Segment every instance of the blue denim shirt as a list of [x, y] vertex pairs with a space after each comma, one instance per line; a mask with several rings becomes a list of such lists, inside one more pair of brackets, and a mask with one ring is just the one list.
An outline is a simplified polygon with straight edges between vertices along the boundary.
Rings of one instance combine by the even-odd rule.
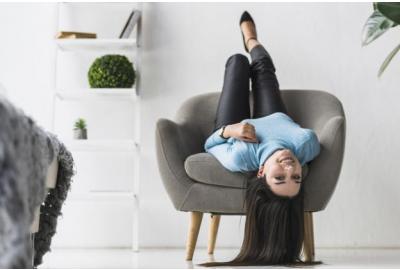
[[224, 139], [218, 135], [218, 129], [208, 137], [204, 145], [205, 151], [215, 156], [224, 167], [233, 172], [241, 172], [254, 171], [258, 170], [273, 153], [280, 149], [290, 149], [298, 159], [302, 166], [316, 157], [320, 151], [320, 145], [317, 137], [314, 131], [310, 129], [302, 128], [287, 115], [281, 112], [277, 112], [260, 118], [242, 120], [241, 123], [246, 122], [252, 124], [255, 128], [258, 143], [247, 142], [233, 138]]

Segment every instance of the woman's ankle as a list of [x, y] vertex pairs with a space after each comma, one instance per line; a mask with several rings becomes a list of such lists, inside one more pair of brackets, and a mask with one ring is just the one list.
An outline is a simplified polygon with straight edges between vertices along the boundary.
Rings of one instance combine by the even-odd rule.
[[249, 52], [255, 47], [259, 45], [261, 45], [261, 43], [255, 38], [249, 38], [247, 41], [246, 45]]

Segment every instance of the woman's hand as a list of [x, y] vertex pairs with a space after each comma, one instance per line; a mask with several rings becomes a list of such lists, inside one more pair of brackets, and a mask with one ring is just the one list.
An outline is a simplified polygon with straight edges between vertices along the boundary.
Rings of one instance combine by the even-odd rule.
[[223, 136], [226, 137], [232, 137], [241, 140], [249, 142], [258, 143], [258, 141], [256, 135], [255, 128], [252, 124], [248, 123], [244, 122], [246, 123], [239, 123], [228, 125], [225, 128]]

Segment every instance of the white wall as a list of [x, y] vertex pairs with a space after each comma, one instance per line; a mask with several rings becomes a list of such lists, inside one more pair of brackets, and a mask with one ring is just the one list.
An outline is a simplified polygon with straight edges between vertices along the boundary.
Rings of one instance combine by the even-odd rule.
[[[397, 194], [400, 189], [395, 162], [400, 159], [398, 139], [400, 107], [397, 102], [400, 79], [397, 73], [400, 61], [397, 56], [379, 81], [376, 76], [379, 66], [390, 50], [398, 44], [399, 29], [393, 29], [365, 48], [360, 47], [361, 29], [372, 8], [370, 3], [291, 3], [223, 4], [145, 3], [143, 18], [143, 57], [141, 123], [142, 152], [140, 189], [141, 195], [140, 246], [184, 247], [189, 214], [175, 211], [163, 188], [156, 162], [154, 130], [157, 119], [163, 117], [172, 119], [178, 106], [189, 97], [202, 93], [221, 90], [225, 60], [232, 54], [239, 52], [244, 53], [238, 22], [241, 12], [245, 9], [251, 13], [256, 21], [259, 37], [273, 57], [281, 88], [320, 89], [334, 94], [342, 100], [347, 118], [347, 134], [346, 149], [342, 173], [336, 190], [326, 210], [314, 215], [316, 247], [356, 246], [381, 247], [400, 246], [398, 205], [400, 200]], [[57, 26], [55, 4], [0, 4], [0, 28], [2, 35], [0, 55], [0, 81], [8, 88], [9, 96], [46, 128], [50, 128], [51, 95], [54, 66], [53, 38]], [[238, 247], [241, 242], [244, 220], [237, 217], [222, 217], [217, 245]], [[206, 244], [208, 222], [205, 218], [198, 242], [201, 247]], [[111, 32], [105, 25], [100, 31], [106, 35]]]
[[25, 110], [26, 113], [32, 115], [37, 121], [41, 125], [47, 128], [51, 127], [51, 119], [50, 115], [52, 110], [52, 92], [54, 69], [54, 60], [55, 53], [53, 40], [56, 26], [56, 12], [54, 4], [36, 3], [37, 4], [19, 3], [0, 3], [0, 31], [1, 35], [0, 56], [0, 81], [7, 90], [8, 97]]
[[[244, 52], [238, 22], [241, 12], [245, 9], [251, 13], [256, 21], [259, 37], [273, 57], [282, 89], [289, 88], [320, 89], [335, 94], [343, 103], [347, 118], [347, 145], [342, 173], [334, 195], [325, 211], [314, 214], [316, 246], [400, 246], [399, 225], [400, 185], [396, 163], [400, 158], [399, 149], [400, 143], [396, 135], [399, 131], [400, 109], [398, 105], [400, 78], [398, 74], [400, 63], [398, 55], [380, 81], [376, 76], [379, 66], [386, 56], [399, 42], [399, 28], [387, 33], [368, 47], [360, 48], [361, 29], [372, 9], [370, 3], [349, 4], [345, 3], [302, 3], [208, 4], [146, 4], [144, 15], [145, 50], [144, 59], [144, 85], [142, 115], [143, 148], [142, 215], [142, 224], [150, 230], [142, 230], [141, 244], [146, 245], [182, 246], [186, 235], [188, 215], [173, 210], [160, 182], [155, 160], [154, 137], [154, 124], [159, 117], [173, 118], [176, 108], [186, 99], [197, 94], [221, 89], [224, 64], [228, 56], [234, 53]], [[242, 229], [238, 227], [238, 218], [223, 217], [217, 245], [236, 246], [241, 243], [237, 236]], [[200, 244], [205, 245], [207, 237], [205, 229], [199, 237]]]

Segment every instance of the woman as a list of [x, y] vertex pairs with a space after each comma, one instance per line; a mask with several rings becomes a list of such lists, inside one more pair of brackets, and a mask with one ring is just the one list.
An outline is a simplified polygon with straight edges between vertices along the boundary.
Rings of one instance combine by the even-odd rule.
[[[202, 264], [204, 266], [231, 265], [263, 265], [303, 263], [300, 258], [303, 239], [303, 203], [302, 166], [316, 157], [320, 151], [320, 146], [316, 134], [310, 129], [302, 128], [289, 117], [284, 103], [281, 98], [278, 81], [275, 74], [275, 67], [269, 54], [257, 39], [256, 27], [249, 13], [245, 12], [241, 15], [240, 23], [245, 49], [251, 55], [251, 65], [246, 56], [239, 54], [233, 55], [227, 60], [222, 91], [218, 105], [215, 128], [204, 144], [205, 151], [214, 155], [225, 168], [234, 172], [257, 171], [257, 180], [249, 182], [246, 195], [246, 220], [244, 238], [240, 252], [231, 262], [214, 262]], [[249, 79], [251, 79], [254, 102], [253, 119], [250, 118], [249, 93]]]

